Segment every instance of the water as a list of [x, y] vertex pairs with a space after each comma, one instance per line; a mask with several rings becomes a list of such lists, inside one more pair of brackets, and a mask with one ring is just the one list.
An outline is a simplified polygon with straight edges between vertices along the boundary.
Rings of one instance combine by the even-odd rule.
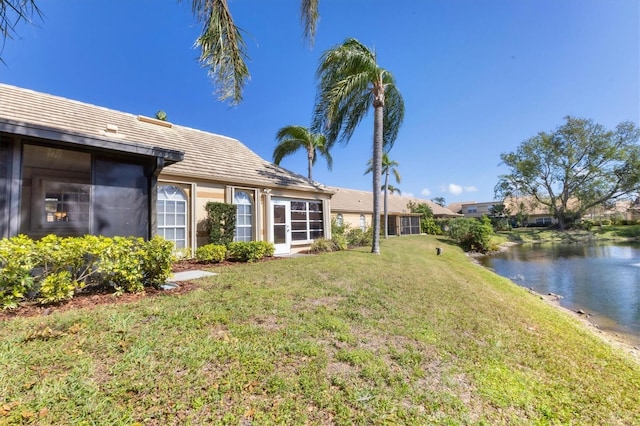
[[507, 251], [479, 259], [482, 264], [522, 286], [543, 294], [553, 293], [562, 296], [561, 305], [573, 310], [581, 309], [592, 316], [591, 321], [602, 328], [630, 335], [640, 341], [640, 244], [586, 244], [569, 244], [521, 245], [512, 247]]

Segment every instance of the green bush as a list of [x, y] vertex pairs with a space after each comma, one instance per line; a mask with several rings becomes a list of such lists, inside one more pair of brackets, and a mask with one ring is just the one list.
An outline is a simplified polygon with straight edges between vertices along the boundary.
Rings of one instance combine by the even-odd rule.
[[373, 238], [373, 230], [371, 226], [367, 231], [363, 231], [358, 228], [351, 229], [347, 231], [346, 237], [347, 243], [349, 247], [357, 247], [366, 246], [372, 244]]
[[23, 234], [9, 239], [4, 239], [0, 240], [0, 308], [13, 308], [17, 307], [20, 301], [25, 298], [34, 285], [34, 280], [31, 275], [31, 271], [35, 265], [35, 259], [34, 242]]
[[421, 219], [420, 223], [421, 225], [421, 232], [424, 233], [432, 235], [441, 235], [442, 233], [441, 227], [440, 227], [432, 217], [429, 218]]
[[112, 237], [112, 243], [106, 247], [102, 254], [98, 269], [102, 281], [114, 287], [118, 293], [129, 292], [133, 293], [140, 292], [144, 290], [142, 260], [138, 248], [143, 240], [136, 238]]
[[218, 263], [225, 260], [227, 254], [227, 250], [226, 246], [222, 245], [212, 244], [207, 244], [196, 249], [196, 258], [199, 262], [212, 263]]
[[449, 236], [466, 251], [475, 251], [485, 253], [491, 249], [491, 245], [490, 241], [493, 234], [493, 230], [490, 219], [484, 215], [481, 219], [463, 218], [455, 218], [448, 222], [449, 232]]
[[336, 246], [332, 240], [322, 238], [320, 239], [316, 239], [312, 244], [309, 250], [312, 253], [316, 253], [331, 252], [336, 251]]
[[213, 244], [223, 245], [227, 245], [233, 242], [236, 224], [237, 205], [217, 202], [208, 202], [205, 207], [207, 214], [207, 225], [209, 232], [209, 242]]
[[348, 244], [346, 236], [342, 234], [338, 234], [334, 235], [332, 234], [332, 241], [336, 251], [345, 250], [349, 249], [348, 248]]
[[173, 261], [173, 244], [158, 236], [146, 242], [140, 238], [86, 236], [77, 238], [48, 235], [36, 242], [25, 236], [21, 235], [13, 238], [0, 240], [0, 308], [15, 308], [23, 299], [36, 299], [41, 303], [54, 303], [70, 299], [78, 289], [93, 285], [111, 285], [119, 292], [141, 292], [145, 286], [161, 286], [170, 275]]
[[228, 245], [228, 257], [235, 260], [245, 262], [251, 262], [259, 260], [265, 257], [273, 256], [275, 249], [274, 245], [271, 243], [263, 241], [253, 241], [249, 242], [233, 242]]
[[46, 275], [40, 284], [38, 301], [42, 304], [46, 304], [55, 303], [71, 299], [74, 295], [76, 289], [82, 286], [82, 284], [72, 279], [72, 275], [69, 271], [63, 270]]
[[166, 283], [172, 272], [171, 268], [176, 259], [173, 253], [174, 246], [172, 242], [164, 239], [161, 237], [157, 236], [143, 243], [138, 253], [141, 259], [142, 263], [143, 284], [147, 286], [152, 286], [157, 288]]

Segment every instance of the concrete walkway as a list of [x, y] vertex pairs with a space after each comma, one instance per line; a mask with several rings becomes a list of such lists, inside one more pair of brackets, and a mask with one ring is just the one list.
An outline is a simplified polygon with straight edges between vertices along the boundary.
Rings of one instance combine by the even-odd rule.
[[174, 273], [167, 281], [170, 282], [186, 281], [206, 277], [218, 275], [215, 273], [199, 270], [189, 270], [191, 271], [186, 271]]

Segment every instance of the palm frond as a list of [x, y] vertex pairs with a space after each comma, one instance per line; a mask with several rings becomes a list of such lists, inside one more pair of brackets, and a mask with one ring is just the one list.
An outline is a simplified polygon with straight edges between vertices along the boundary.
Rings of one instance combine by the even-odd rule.
[[301, 0], [300, 11], [300, 18], [304, 28], [303, 33], [303, 37], [308, 40], [311, 46], [313, 46], [319, 18], [318, 0]]
[[220, 100], [230, 100], [231, 104], [238, 104], [242, 99], [242, 93], [246, 82], [250, 77], [246, 62], [249, 58], [247, 54], [246, 45], [242, 37], [241, 30], [236, 26], [228, 8], [227, 0], [193, 0], [192, 10], [198, 21], [203, 24], [203, 29], [195, 44], [201, 51], [199, 60], [202, 66], [208, 68], [208, 74], [214, 80], [215, 92]]

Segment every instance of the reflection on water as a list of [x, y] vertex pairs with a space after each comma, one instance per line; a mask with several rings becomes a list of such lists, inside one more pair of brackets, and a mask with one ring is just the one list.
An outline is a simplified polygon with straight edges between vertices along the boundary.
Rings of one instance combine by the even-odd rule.
[[628, 333], [640, 338], [640, 245], [636, 244], [549, 244], [547, 245], [528, 245], [514, 246], [505, 252], [479, 259], [483, 265], [523, 286], [543, 294], [554, 293], [562, 296], [561, 304], [571, 309], [581, 309], [595, 316], [594, 321], [603, 328], [609, 328]]

